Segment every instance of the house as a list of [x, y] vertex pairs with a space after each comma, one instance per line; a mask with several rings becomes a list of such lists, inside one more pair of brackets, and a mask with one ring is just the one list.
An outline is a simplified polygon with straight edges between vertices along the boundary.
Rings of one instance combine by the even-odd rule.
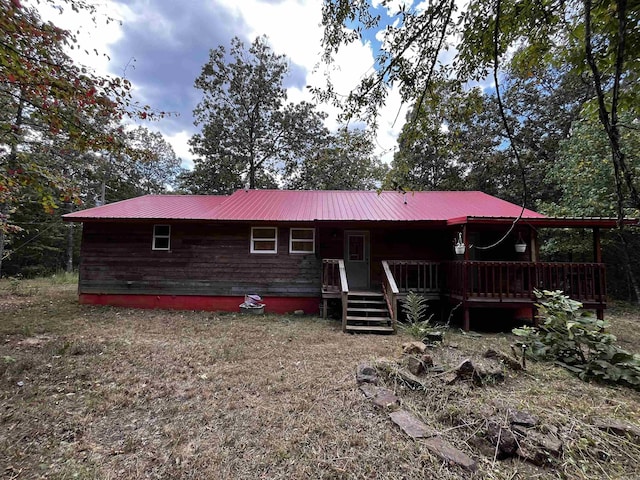
[[[256, 293], [265, 298], [267, 311], [279, 313], [303, 310], [308, 313], [326, 313], [328, 302], [341, 302], [344, 331], [395, 331], [401, 300], [410, 290], [459, 308], [465, 329], [469, 329], [471, 321], [482, 321], [481, 309], [499, 308], [532, 318], [535, 289], [562, 290], [602, 316], [606, 305], [605, 269], [600, 252], [600, 229], [616, 226], [614, 218], [551, 218], [478, 191], [413, 192], [240, 190], [228, 196], [149, 195], [64, 215], [64, 220], [83, 223], [79, 285], [80, 303], [134, 307], [238, 311], [245, 294]], [[538, 227], [565, 228], [587, 228], [593, 231], [593, 263], [552, 263], [539, 261]]]

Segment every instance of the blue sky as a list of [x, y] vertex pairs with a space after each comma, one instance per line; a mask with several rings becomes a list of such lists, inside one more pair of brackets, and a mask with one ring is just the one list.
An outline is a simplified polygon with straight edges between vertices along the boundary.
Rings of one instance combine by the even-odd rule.
[[[86, 19], [75, 17], [69, 12], [52, 20], [69, 28], [79, 27], [81, 33], [79, 39], [83, 47], [96, 48], [110, 57], [79, 58], [80, 62], [87, 63], [99, 72], [126, 76], [133, 83], [135, 99], [160, 111], [170, 111], [172, 115], [157, 122], [147, 123], [146, 127], [162, 132], [189, 168], [192, 158], [186, 142], [198, 130], [193, 124], [192, 111], [200, 99], [200, 92], [194, 88], [194, 82], [208, 58], [209, 50], [220, 45], [228, 46], [233, 36], [238, 36], [248, 45], [259, 35], [267, 35], [274, 51], [289, 58], [291, 72], [285, 83], [290, 101], [312, 100], [306, 85], [321, 86], [324, 82], [324, 67], [317, 68], [321, 52], [321, 2], [317, 0], [193, 0], [185, 2], [173, 0], [106, 0], [104, 13], [120, 21], [106, 26], [99, 19], [96, 27]], [[337, 90], [346, 95], [374, 65], [374, 52], [380, 45], [373, 32], [366, 32], [365, 42], [351, 45], [341, 51], [330, 71]], [[398, 93], [393, 91], [381, 116], [377, 136], [378, 152], [386, 161], [390, 161], [404, 118], [406, 107], [402, 107]], [[336, 128], [337, 109], [327, 106], [320, 106], [329, 114], [328, 128]], [[385, 8], [379, 6], [379, 0], [373, 0], [384, 22], [388, 20]]]

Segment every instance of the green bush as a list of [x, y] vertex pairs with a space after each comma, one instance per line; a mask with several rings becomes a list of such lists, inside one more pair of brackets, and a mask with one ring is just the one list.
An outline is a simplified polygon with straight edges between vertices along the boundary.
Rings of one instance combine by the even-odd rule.
[[513, 329], [513, 333], [521, 338], [526, 348], [527, 355], [534, 359], [551, 360], [572, 372], [584, 380], [594, 380], [625, 385], [640, 390], [640, 356], [631, 353], [615, 345], [616, 337], [607, 332], [608, 322], [598, 319], [590, 312], [583, 311], [581, 303], [570, 299], [560, 291], [535, 291], [540, 302], [536, 303], [542, 323], [539, 328], [525, 327]]
[[427, 310], [428, 309], [427, 300], [424, 296], [419, 295], [412, 291], [410, 291], [407, 295], [402, 307], [402, 309], [406, 316], [407, 322], [400, 325], [402, 329], [415, 338], [422, 340], [432, 329], [430, 321], [432, 317], [426, 318]]

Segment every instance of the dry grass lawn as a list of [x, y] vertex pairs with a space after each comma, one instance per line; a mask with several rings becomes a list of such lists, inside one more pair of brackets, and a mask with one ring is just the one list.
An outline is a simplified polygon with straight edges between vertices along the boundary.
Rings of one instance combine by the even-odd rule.
[[[0, 283], [0, 478], [95, 478], [256, 479], [355, 478], [366, 479], [469, 478], [514, 479], [537, 478], [640, 478], [640, 448], [634, 441], [599, 431], [590, 425], [596, 417], [620, 418], [640, 426], [640, 394], [631, 390], [583, 383], [555, 366], [531, 364], [526, 373], [509, 373], [504, 383], [479, 387], [461, 383], [449, 387], [434, 376], [427, 391], [412, 391], [400, 382], [388, 381], [403, 400], [404, 405], [479, 463], [475, 475], [441, 461], [416, 442], [406, 437], [364, 398], [356, 386], [354, 375], [357, 364], [382, 357], [398, 358], [407, 336], [344, 335], [335, 321], [304, 317], [219, 315], [207, 312], [170, 312], [78, 306], [73, 284], [42, 282], [5, 283]], [[467, 442], [482, 429], [485, 417], [503, 414], [507, 408], [525, 409], [537, 415], [544, 424], [559, 431], [564, 441], [563, 455], [545, 468], [519, 461], [500, 461], [483, 455]], [[478, 358], [489, 345], [507, 350], [511, 339], [507, 334], [464, 335], [453, 331], [433, 354], [437, 362], [452, 368], [461, 357]], [[640, 352], [639, 312], [629, 309], [610, 318], [624, 348]]]

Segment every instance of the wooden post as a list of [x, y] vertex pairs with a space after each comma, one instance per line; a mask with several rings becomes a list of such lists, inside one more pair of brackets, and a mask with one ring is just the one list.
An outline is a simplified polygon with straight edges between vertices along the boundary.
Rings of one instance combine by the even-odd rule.
[[537, 232], [534, 228], [530, 227], [530, 249], [531, 261], [533, 262], [537, 262], [539, 257], [539, 254], [537, 242]]
[[600, 229], [597, 227], [593, 227], [593, 241], [594, 263], [602, 263], [601, 247], [600, 236]]
[[462, 280], [463, 288], [462, 296], [463, 300], [463, 327], [464, 331], [470, 331], [470, 315], [469, 308], [467, 303], [468, 289], [468, 265], [470, 250], [468, 243], [468, 236], [467, 225], [463, 225], [463, 241], [466, 247], [464, 255], [463, 266], [462, 264], [463, 278]]
[[470, 329], [470, 315], [469, 308], [466, 302], [464, 302], [463, 307], [463, 327], [464, 331], [468, 332]]
[[467, 225], [463, 225], [463, 243], [465, 246], [464, 260], [467, 261], [469, 260], [470, 249], [468, 243], [468, 238]]

